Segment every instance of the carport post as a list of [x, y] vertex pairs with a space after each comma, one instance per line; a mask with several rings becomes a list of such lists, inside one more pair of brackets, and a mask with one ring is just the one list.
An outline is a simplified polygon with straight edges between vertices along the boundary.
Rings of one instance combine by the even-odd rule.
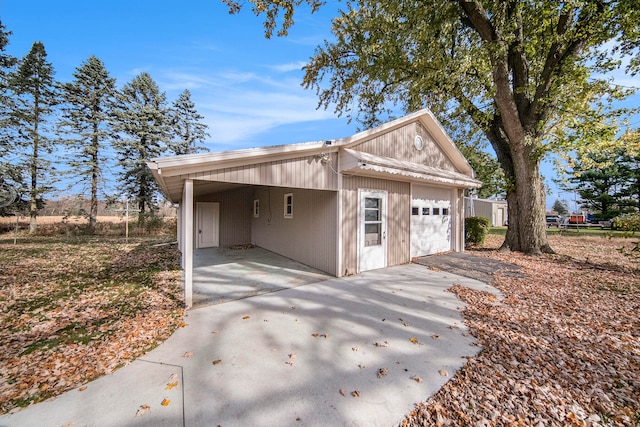
[[182, 222], [182, 235], [184, 240], [182, 245], [183, 267], [184, 298], [186, 307], [191, 309], [193, 298], [192, 291], [193, 277], [192, 273], [193, 265], [193, 235], [194, 231], [193, 222], [193, 180], [188, 179], [184, 181], [182, 204], [183, 209]]

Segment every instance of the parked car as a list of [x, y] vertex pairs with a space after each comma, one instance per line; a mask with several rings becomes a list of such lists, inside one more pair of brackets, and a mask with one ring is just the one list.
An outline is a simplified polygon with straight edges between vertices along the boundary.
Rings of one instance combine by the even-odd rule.
[[560, 227], [561, 222], [561, 218], [557, 215], [546, 215], [546, 224], [547, 228], [552, 227]]

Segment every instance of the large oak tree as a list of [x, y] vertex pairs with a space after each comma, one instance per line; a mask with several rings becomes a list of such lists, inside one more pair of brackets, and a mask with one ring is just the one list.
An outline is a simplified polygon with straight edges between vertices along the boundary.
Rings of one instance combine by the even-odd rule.
[[[321, 107], [335, 106], [337, 113], [359, 118], [366, 124], [372, 124], [392, 107], [399, 105], [409, 112], [427, 106], [443, 120], [467, 122], [482, 132], [493, 148], [505, 174], [510, 215], [509, 226], [503, 247], [529, 253], [550, 252], [545, 230], [545, 195], [540, 170], [541, 159], [552, 146], [551, 134], [566, 126], [581, 122], [581, 130], [588, 129], [592, 119], [601, 117], [598, 102], [620, 97], [620, 91], [601, 76], [621, 66], [616, 59], [628, 54], [632, 57], [629, 70], [637, 70], [640, 33], [640, 11], [635, 0], [606, 1], [578, 0], [565, 1], [543, 0], [530, 1], [496, 0], [457, 1], [445, 0], [421, 1], [390, 0], [382, 1], [355, 0], [344, 2], [345, 7], [333, 21], [332, 29], [335, 39], [318, 48], [306, 68], [304, 86], [317, 89]], [[315, 10], [324, 4], [316, 0], [251, 0], [255, 15], [264, 14], [267, 38], [276, 31], [284, 36], [293, 23], [295, 10], [305, 4]], [[224, 0], [232, 12], [240, 10], [243, 4], [234, 0]]]

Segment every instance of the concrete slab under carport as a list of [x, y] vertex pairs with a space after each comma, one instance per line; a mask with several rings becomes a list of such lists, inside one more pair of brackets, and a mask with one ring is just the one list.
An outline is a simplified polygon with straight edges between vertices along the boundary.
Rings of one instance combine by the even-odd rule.
[[193, 254], [193, 308], [222, 303], [267, 293], [278, 291], [329, 279], [334, 277], [326, 273], [259, 247], [251, 245], [238, 245], [227, 247], [216, 247], [196, 249]]

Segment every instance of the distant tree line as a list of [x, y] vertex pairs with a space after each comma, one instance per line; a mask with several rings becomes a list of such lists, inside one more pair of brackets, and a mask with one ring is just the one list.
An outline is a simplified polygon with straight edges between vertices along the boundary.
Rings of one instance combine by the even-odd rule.
[[[21, 60], [5, 53], [10, 34], [0, 20], [0, 184], [15, 187], [20, 197], [11, 205], [0, 209], [0, 215], [27, 210], [30, 217], [30, 232], [36, 232], [38, 211], [43, 208], [45, 195], [51, 192], [56, 181], [65, 178], [73, 185], [80, 185], [88, 195], [89, 205], [88, 213], [90, 230], [94, 230], [100, 198], [123, 196], [133, 201], [142, 218], [158, 209], [159, 188], [146, 164], [149, 159], [160, 156], [190, 154], [207, 150], [200, 144], [209, 136], [201, 115], [197, 112], [189, 90], [184, 90], [176, 100], [169, 105], [165, 95], [148, 73], [142, 72], [119, 89], [100, 58], [92, 56], [77, 67], [70, 82], [56, 82], [53, 65], [48, 61], [44, 44], [38, 40]], [[114, 168], [120, 194], [105, 194], [106, 173]], [[64, 171], [57, 172], [54, 167], [54, 152], [63, 152]]]

